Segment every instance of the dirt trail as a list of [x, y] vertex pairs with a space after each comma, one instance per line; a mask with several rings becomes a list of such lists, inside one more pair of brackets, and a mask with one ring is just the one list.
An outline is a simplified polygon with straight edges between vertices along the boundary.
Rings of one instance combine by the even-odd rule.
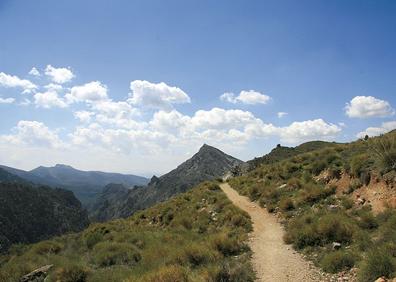
[[259, 281], [277, 281], [281, 282], [286, 281], [322, 281], [324, 280], [317, 269], [310, 263], [302, 258], [299, 254], [294, 251], [290, 245], [286, 245], [283, 241], [283, 237], [284, 231], [282, 226], [273, 215], [270, 214], [256, 203], [252, 202], [246, 197], [240, 195], [226, 183], [222, 183], [220, 187], [234, 204], [248, 213], [251, 217], [253, 224], [253, 232], [249, 244], [253, 252], [253, 263]]

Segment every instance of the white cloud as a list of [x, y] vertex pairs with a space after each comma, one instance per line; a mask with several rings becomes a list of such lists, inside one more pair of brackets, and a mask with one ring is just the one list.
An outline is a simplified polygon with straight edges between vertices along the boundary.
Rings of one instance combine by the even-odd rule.
[[87, 123], [89, 123], [91, 120], [91, 116], [95, 114], [93, 112], [85, 111], [76, 111], [78, 112], [74, 112], [74, 116], [75, 118], [80, 120], [80, 122]]
[[56, 68], [48, 64], [45, 70], [45, 74], [50, 77], [53, 82], [60, 84], [66, 83], [67, 82], [74, 78], [75, 76], [71, 70], [69, 69], [71, 68]]
[[334, 124], [328, 123], [321, 119], [316, 119], [314, 120], [310, 120], [299, 122], [294, 122], [288, 126], [280, 128], [280, 135], [281, 141], [292, 144], [300, 143], [305, 141], [320, 140], [331, 140], [335, 138], [341, 131], [340, 127]]
[[0, 86], [2, 86], [7, 88], [11, 88], [18, 87], [23, 89], [25, 93], [29, 93], [38, 88], [37, 87], [37, 86], [28, 80], [24, 79], [20, 79], [19, 77], [11, 75], [5, 74], [4, 72], [0, 72]]
[[72, 87], [70, 93], [65, 95], [66, 98], [69, 103], [78, 102], [83, 102], [92, 103], [101, 101], [108, 100], [107, 91], [107, 86], [98, 81], [93, 81], [80, 86], [76, 86]]
[[68, 107], [68, 104], [61, 98], [58, 95], [55, 91], [51, 90], [49, 90], [49, 91], [41, 93], [36, 93], [34, 96], [34, 102], [37, 107], [47, 108], [48, 109], [54, 107], [64, 108]]
[[356, 96], [346, 105], [345, 109], [347, 116], [354, 118], [358, 118], [381, 117], [385, 117], [393, 115], [395, 113], [388, 101], [378, 99], [374, 97], [370, 96]]
[[63, 89], [63, 86], [58, 84], [50, 83], [44, 86], [45, 90], [46, 89], [57, 91], [59, 91]]
[[286, 112], [278, 112], [277, 114], [278, 118], [281, 118], [289, 114]]
[[18, 122], [17, 126], [13, 128], [14, 134], [8, 135], [4, 135], [0, 136], [0, 141], [17, 145], [26, 145], [38, 147], [44, 147], [59, 148], [64, 146], [64, 143], [60, 139], [57, 134], [49, 129], [46, 125], [42, 123], [37, 121], [32, 121], [22, 120]]
[[233, 103], [235, 104], [239, 102], [250, 105], [259, 104], [267, 104], [270, 100], [271, 99], [269, 96], [253, 90], [248, 90], [250, 91], [242, 90], [238, 96], [235, 96], [235, 94], [228, 92], [220, 96], [220, 100], [223, 101]]
[[171, 110], [173, 108], [173, 104], [178, 104], [189, 103], [191, 102], [190, 98], [184, 91], [177, 87], [170, 86], [163, 82], [159, 83], [152, 83], [147, 81], [139, 80], [135, 80], [130, 83], [131, 97], [128, 101], [134, 105], [155, 109]]
[[15, 99], [13, 98], [1, 98], [0, 96], [0, 104], [10, 104], [15, 102]]
[[41, 75], [39, 71], [38, 72], [37, 68], [33, 67], [29, 72], [30, 75], [35, 76], [40, 76]]
[[396, 121], [391, 121], [387, 122], [383, 122], [380, 127], [369, 127], [364, 131], [358, 133], [357, 136], [359, 138], [364, 138], [366, 134], [367, 135], [371, 137], [373, 136], [377, 136], [383, 134], [384, 134], [392, 130], [396, 129]]

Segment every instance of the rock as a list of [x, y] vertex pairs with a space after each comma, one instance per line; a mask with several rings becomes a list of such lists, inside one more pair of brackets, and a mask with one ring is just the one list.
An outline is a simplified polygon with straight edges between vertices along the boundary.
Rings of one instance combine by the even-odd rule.
[[381, 277], [377, 279], [376, 278], [375, 282], [386, 282], [387, 280], [383, 277]]
[[52, 268], [53, 265], [52, 264], [50, 265], [46, 265], [42, 267], [35, 270], [28, 274], [23, 276], [20, 280], [20, 282], [43, 282], [47, 276], [48, 271]]
[[337, 250], [341, 248], [341, 243], [337, 242], [333, 242], [332, 244], [332, 248], [333, 250]]
[[367, 201], [363, 198], [359, 198], [357, 201], [358, 204], [363, 205], [365, 205], [363, 204]]

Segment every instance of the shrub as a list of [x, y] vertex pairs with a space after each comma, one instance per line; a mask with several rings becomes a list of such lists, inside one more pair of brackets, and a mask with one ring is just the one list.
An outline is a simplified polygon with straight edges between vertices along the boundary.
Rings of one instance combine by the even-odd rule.
[[288, 211], [294, 209], [294, 203], [292, 199], [288, 197], [285, 197], [281, 199], [279, 203], [279, 206], [282, 211]]
[[318, 233], [323, 243], [330, 243], [334, 241], [345, 243], [350, 243], [355, 229], [352, 223], [345, 216], [338, 214], [326, 214], [318, 221], [317, 228]]
[[126, 243], [102, 242], [95, 245], [94, 249], [94, 262], [101, 267], [116, 265], [134, 265], [141, 260], [141, 256], [139, 252], [135, 248], [133, 245]]
[[83, 282], [87, 281], [88, 274], [88, 270], [85, 268], [81, 266], [73, 264], [74, 265], [69, 265], [61, 267], [55, 271], [54, 275], [55, 281], [70, 282]]
[[103, 240], [103, 234], [102, 234], [98, 232], [93, 232], [88, 234], [87, 235], [85, 240], [86, 246], [90, 249], [91, 249], [98, 243]]
[[[188, 276], [186, 272], [181, 266], [175, 265], [171, 265], [169, 266], [165, 266], [144, 276], [139, 280], [137, 281], [146, 282], [185, 282], [189, 281]], [[131, 278], [131, 279], [127, 281], [136, 281], [135, 279]]]
[[378, 166], [385, 172], [392, 170], [396, 170], [396, 142], [395, 133], [390, 133], [390, 134], [374, 139], [371, 144], [370, 147], [376, 159]]
[[207, 279], [210, 281], [222, 282], [229, 281], [251, 282], [255, 281], [255, 274], [253, 270], [249, 264], [247, 263], [240, 263], [231, 261], [222, 264], [215, 275], [216, 276], [211, 279]]
[[354, 266], [356, 259], [356, 255], [352, 255], [354, 254], [340, 250], [328, 254], [324, 256], [320, 263], [320, 266], [327, 272], [336, 273], [340, 271], [352, 268]]
[[387, 251], [385, 248], [380, 248], [369, 252], [366, 260], [363, 264], [360, 270], [359, 275], [361, 281], [373, 281], [379, 277], [384, 276], [387, 278], [391, 278], [393, 275], [393, 273], [396, 269], [394, 259]]
[[195, 267], [212, 262], [216, 259], [216, 253], [210, 250], [207, 246], [194, 244], [194, 245], [187, 246], [182, 252], [182, 254], [178, 256], [177, 261], [182, 265], [186, 264], [184, 263], [188, 263], [192, 266]]
[[357, 189], [359, 189], [362, 185], [361, 181], [358, 179], [352, 179], [350, 182], [347, 193], [349, 194], [353, 192]]
[[31, 250], [34, 253], [39, 255], [52, 254], [56, 254], [60, 252], [62, 250], [63, 246], [59, 243], [52, 241], [45, 241], [41, 242], [38, 242], [40, 243], [34, 245]]
[[217, 250], [225, 256], [237, 255], [238, 254], [247, 246], [241, 244], [236, 238], [231, 238], [229, 237], [225, 234], [220, 234], [218, 235], [212, 239], [212, 244], [216, 250]]

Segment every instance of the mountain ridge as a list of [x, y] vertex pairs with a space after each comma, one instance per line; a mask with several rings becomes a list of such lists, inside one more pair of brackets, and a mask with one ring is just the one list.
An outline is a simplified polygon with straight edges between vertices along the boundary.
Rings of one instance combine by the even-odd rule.
[[[120, 217], [126, 217], [130, 215], [134, 212], [151, 206], [156, 203], [166, 200], [175, 195], [186, 191], [201, 182], [223, 176], [226, 172], [230, 171], [233, 167], [244, 164], [244, 162], [229, 155], [214, 147], [204, 144], [192, 157], [179, 165], [174, 169], [160, 177], [153, 176], [147, 187], [138, 187], [128, 190], [126, 198], [123, 194], [118, 197], [113, 197], [110, 201], [106, 195], [108, 191], [101, 194], [95, 204], [91, 215], [94, 220], [102, 221]], [[113, 216], [105, 216], [110, 213]]]

